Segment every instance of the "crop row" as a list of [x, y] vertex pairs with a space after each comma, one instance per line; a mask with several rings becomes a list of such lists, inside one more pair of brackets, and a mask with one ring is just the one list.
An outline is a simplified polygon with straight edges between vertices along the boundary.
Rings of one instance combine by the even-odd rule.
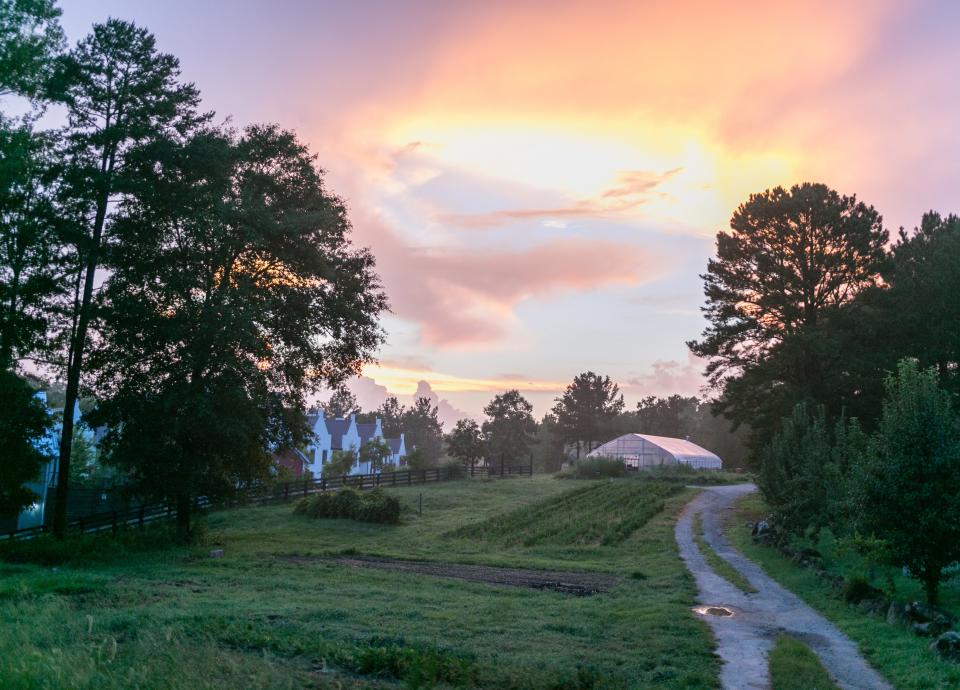
[[549, 499], [543, 500], [524, 508], [494, 516], [484, 521], [452, 531], [448, 536], [489, 540], [508, 545], [533, 546], [543, 544], [568, 545], [613, 545], [622, 542], [662, 510], [664, 499], [683, 490], [680, 485], [627, 481], [612, 481], [576, 488]]

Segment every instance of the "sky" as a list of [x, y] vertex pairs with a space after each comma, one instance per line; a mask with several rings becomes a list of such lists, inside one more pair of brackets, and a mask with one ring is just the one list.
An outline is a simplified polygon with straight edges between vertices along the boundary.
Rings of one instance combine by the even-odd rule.
[[355, 242], [372, 249], [393, 311], [383, 321], [388, 340], [352, 387], [366, 408], [377, 404], [389, 392], [407, 400], [418, 391], [439, 401], [448, 426], [461, 414], [476, 416], [495, 393], [518, 387], [541, 416], [576, 374], [588, 370], [612, 376], [632, 406], [641, 396], [700, 392], [703, 364], [689, 355], [685, 344], [703, 331], [701, 273], [734, 209], [752, 193], [806, 181], [822, 182], [877, 207], [890, 230], [915, 227], [925, 210], [960, 211], [959, 45], [955, 39], [960, 2], [681, 2], [524, 0], [323, 2], [314, 0], [62, 0], [64, 28], [72, 42], [111, 15], [132, 20], [155, 33], [160, 49], [180, 57], [183, 78], [199, 86], [206, 107], [237, 126], [271, 121], [296, 131], [318, 156], [329, 188], [348, 203]]

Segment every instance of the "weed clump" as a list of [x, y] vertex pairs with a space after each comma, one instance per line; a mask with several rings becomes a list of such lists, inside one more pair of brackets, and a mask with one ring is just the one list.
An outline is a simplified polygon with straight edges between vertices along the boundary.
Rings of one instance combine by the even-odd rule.
[[329, 493], [325, 492], [306, 497], [300, 500], [295, 507], [294, 513], [316, 518], [349, 519], [354, 521], [387, 524], [400, 524], [400, 503], [398, 499], [387, 494], [381, 488], [364, 493], [360, 493], [352, 489], [343, 489], [336, 492]]

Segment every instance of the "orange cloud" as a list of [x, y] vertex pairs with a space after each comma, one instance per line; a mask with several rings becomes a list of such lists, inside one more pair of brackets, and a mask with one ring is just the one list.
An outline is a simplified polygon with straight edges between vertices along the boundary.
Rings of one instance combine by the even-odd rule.
[[429, 388], [433, 393], [454, 392], [488, 392], [497, 393], [510, 389], [517, 389], [523, 391], [543, 391], [552, 392], [562, 390], [567, 384], [563, 382], [531, 379], [523, 377], [503, 376], [487, 378], [474, 378], [417, 369], [405, 369], [380, 365], [369, 365], [364, 368], [363, 375], [393, 393], [407, 395], [411, 395], [424, 388], [423, 383], [429, 380]]

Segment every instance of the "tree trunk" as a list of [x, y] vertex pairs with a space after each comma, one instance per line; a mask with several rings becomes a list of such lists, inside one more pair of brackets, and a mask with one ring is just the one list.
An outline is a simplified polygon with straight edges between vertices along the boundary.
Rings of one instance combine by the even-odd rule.
[[926, 595], [927, 603], [931, 605], [937, 605], [939, 600], [939, 594], [940, 568], [934, 567], [928, 567], [924, 573], [924, 587]]
[[74, 423], [74, 408], [79, 396], [79, 381], [82, 368], [87, 329], [89, 323], [95, 274], [98, 263], [100, 245], [107, 207], [108, 196], [104, 195], [98, 203], [91, 244], [86, 262], [83, 292], [77, 322], [77, 327], [71, 342], [68, 362], [67, 381], [63, 414], [61, 438], [59, 448], [58, 478], [53, 521], [53, 534], [60, 541], [66, 536], [67, 506], [69, 487], [70, 461]]
[[191, 496], [184, 494], [177, 495], [176, 503], [177, 517], [176, 516], [177, 530], [177, 538], [180, 543], [186, 543], [190, 540], [191, 526], [191, 513], [192, 505]]

